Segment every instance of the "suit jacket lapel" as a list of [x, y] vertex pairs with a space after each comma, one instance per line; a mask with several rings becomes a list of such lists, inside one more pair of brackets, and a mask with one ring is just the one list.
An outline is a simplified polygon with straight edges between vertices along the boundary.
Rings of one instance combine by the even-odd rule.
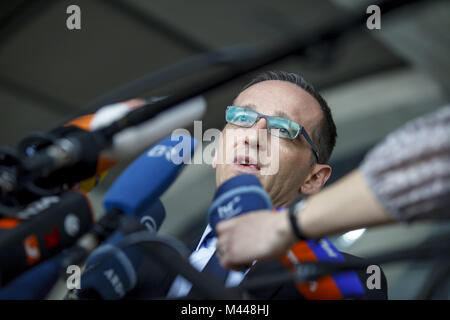
[[[247, 292], [252, 296], [257, 299], [271, 300], [274, 299], [301, 299], [303, 298], [296, 288], [293, 282], [284, 283], [267, 286], [259, 289], [255, 289]], [[282, 264], [278, 259], [276, 259], [266, 262], [259, 262], [255, 264], [243, 280], [242, 285], [244, 286], [248, 281], [256, 279], [263, 279], [269, 275], [273, 275], [282, 272], [287, 272]]]

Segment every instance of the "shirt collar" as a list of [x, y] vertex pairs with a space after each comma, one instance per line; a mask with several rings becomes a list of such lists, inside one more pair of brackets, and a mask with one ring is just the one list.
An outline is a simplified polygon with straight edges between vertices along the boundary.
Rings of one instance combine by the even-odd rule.
[[212, 231], [212, 227], [208, 224], [196, 248], [196, 251], [202, 246], [205, 239]]

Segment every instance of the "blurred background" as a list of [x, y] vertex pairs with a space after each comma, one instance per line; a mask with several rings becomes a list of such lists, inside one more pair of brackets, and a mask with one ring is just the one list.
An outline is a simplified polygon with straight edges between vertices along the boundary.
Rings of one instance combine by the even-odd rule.
[[[32, 132], [49, 130], [86, 111], [86, 107], [97, 98], [136, 79], [201, 53], [240, 44], [272, 44], [298, 32], [306, 36], [333, 22], [343, 21], [352, 15], [366, 15], [365, 9], [372, 1], [336, 0], [278, 0], [214, 1], [112, 0], [58, 1], [44, 0], [22, 1], [0, 1], [0, 145], [13, 145]], [[391, 131], [411, 119], [448, 103], [450, 95], [450, 6], [448, 1], [421, 1], [381, 17], [381, 30], [368, 30], [362, 25], [333, 44], [312, 48], [301, 55], [290, 56], [263, 69], [290, 71], [301, 74], [319, 90], [330, 105], [338, 130], [338, 140], [331, 162], [334, 177], [328, 185], [358, 165], [367, 150]], [[175, 236], [191, 247], [206, 227], [206, 213], [215, 192], [215, 173], [209, 165], [191, 165], [186, 167], [177, 180], [162, 197], [168, 214], [160, 232]], [[419, 243], [434, 234], [450, 229], [450, 224], [416, 223], [355, 231], [330, 238], [340, 250], [363, 257]], [[435, 266], [425, 262], [387, 264], [383, 266], [388, 281], [389, 299], [412, 299], [419, 296]], [[248, 74], [205, 95], [208, 105], [203, 121], [203, 129], [224, 127], [224, 108], [231, 102], [239, 90], [255, 74]], [[184, 77], [162, 87], [141, 93], [142, 98], [174, 94], [187, 83], [201, 82], [219, 72], [220, 68], [211, 69]], [[111, 170], [105, 180], [89, 194], [97, 214], [103, 213], [101, 201], [105, 191], [127, 164], [123, 163]], [[67, 30], [67, 7], [74, 4], [81, 8], [81, 30]], [[66, 292], [58, 286], [47, 298], [58, 299]], [[449, 290], [439, 293], [438, 298], [450, 299]]]

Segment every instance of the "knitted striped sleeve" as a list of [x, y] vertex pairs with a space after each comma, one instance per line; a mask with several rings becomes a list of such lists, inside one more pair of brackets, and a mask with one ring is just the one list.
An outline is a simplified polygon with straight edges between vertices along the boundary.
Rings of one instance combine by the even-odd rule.
[[360, 168], [370, 188], [381, 203], [394, 218], [401, 221], [428, 218], [450, 218], [450, 104], [431, 113], [413, 120], [390, 134], [370, 151], [362, 162]]

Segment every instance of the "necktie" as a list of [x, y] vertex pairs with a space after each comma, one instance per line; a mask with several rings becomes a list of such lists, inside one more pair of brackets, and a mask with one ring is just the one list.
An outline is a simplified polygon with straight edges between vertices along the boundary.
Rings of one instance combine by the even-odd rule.
[[[226, 279], [228, 274], [228, 271], [221, 266], [217, 256], [217, 251], [215, 250], [213, 255], [211, 257], [203, 270], [203, 272], [209, 273], [209, 274], [213, 276], [224, 284], [225, 284]], [[209, 241], [215, 236], [211, 230], [205, 237], [203, 240], [203, 246], [207, 246]]]
[[[211, 257], [202, 271], [207, 273], [211, 276], [218, 280], [223, 284], [225, 284], [225, 282], [229, 273], [226, 269], [222, 268], [216, 255], [217, 251], [215, 251], [213, 255]], [[207, 235], [206, 235], [202, 242], [203, 246], [207, 246], [208, 242], [213, 238], [213, 233], [211, 232]], [[189, 291], [189, 294], [194, 294], [195, 289], [191, 288]]]
[[228, 274], [228, 270], [224, 269], [220, 264], [216, 254], [217, 252], [216, 250], [205, 267], [203, 271], [204, 272], [208, 273], [213, 276], [224, 284], [227, 278]]

